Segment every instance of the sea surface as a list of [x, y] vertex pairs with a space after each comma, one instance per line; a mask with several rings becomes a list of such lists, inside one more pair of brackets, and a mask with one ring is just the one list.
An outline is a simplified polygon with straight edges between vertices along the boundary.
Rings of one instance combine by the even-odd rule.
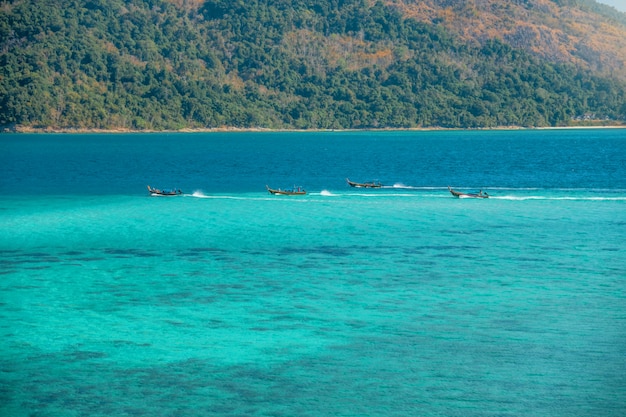
[[[0, 134], [0, 416], [27, 416], [626, 416], [626, 129], [583, 129], [579, 130], [169, 133], [135, 134]], [[271, 196], [264, 188], [304, 187], [306, 196]], [[183, 196], [149, 197], [146, 186], [182, 189]], [[456, 199], [446, 187], [468, 192], [487, 191], [490, 199]], [[386, 186], [376, 190], [349, 188], [345, 178], [360, 182], [378, 180]]]

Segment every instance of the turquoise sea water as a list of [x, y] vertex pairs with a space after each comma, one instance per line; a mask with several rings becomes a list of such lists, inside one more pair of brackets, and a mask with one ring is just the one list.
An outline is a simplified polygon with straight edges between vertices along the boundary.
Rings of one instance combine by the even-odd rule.
[[[626, 410], [626, 130], [566, 130], [558, 131], [436, 132], [367, 132], [73, 135], [1, 135], [0, 147], [0, 416], [624, 416]], [[264, 185], [275, 187], [303, 186], [310, 193], [302, 197], [270, 196]], [[485, 190], [492, 196], [489, 200], [452, 198], [446, 186], [468, 191]], [[182, 188], [181, 197], [148, 197], [146, 186]], [[380, 190], [350, 189], [344, 178], [358, 181], [379, 180], [388, 186]]]

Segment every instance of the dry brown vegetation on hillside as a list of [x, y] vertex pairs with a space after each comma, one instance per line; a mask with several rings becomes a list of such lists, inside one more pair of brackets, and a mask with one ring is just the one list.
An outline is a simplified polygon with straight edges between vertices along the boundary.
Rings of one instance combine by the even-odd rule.
[[515, 0], [511, 1], [489, 0], [386, 0], [386, 4], [395, 6], [406, 15], [424, 22], [442, 24], [450, 31], [468, 40], [480, 43], [487, 39], [499, 39], [516, 48], [522, 48], [536, 55], [552, 60], [573, 63], [579, 66], [621, 78], [626, 80], [626, 26], [616, 19], [596, 13], [589, 13], [584, 2], [577, 5], [572, 2], [544, 0]]

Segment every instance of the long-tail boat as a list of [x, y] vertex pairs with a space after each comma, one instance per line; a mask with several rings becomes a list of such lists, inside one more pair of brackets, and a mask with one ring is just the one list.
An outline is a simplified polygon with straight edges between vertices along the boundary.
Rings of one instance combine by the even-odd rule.
[[359, 188], [381, 188], [382, 184], [378, 181], [374, 182], [368, 182], [362, 183], [354, 182], [346, 178], [347, 183], [352, 187]]
[[149, 184], [147, 187], [150, 194], [150, 195], [155, 196], [175, 196], [183, 194], [181, 190], [179, 189], [163, 190], [155, 188], [152, 188]]
[[307, 192], [301, 187], [295, 187], [291, 189], [287, 189], [285, 190], [278, 188], [280, 189], [273, 189], [266, 185], [268, 192], [274, 195], [305, 195]]
[[489, 198], [489, 195], [481, 190], [477, 193], [465, 193], [457, 191], [448, 186], [448, 188], [450, 192], [454, 197], [461, 198]]

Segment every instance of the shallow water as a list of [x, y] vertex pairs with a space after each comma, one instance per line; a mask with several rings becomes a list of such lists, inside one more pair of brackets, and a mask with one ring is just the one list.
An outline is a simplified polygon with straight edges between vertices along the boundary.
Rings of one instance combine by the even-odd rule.
[[[2, 135], [0, 221], [0, 414], [9, 416], [212, 415], [319, 416], [323, 415], [540, 416], [624, 416], [626, 384], [626, 253], [626, 140], [623, 131], [582, 131], [462, 132], [337, 132], [300, 134]], [[270, 196], [264, 185], [279, 187], [304, 186], [310, 193], [303, 197]], [[447, 185], [469, 191], [488, 190], [491, 199], [455, 199], [447, 192]], [[145, 185], [183, 188], [184, 197], [148, 197]], [[377, 179], [389, 186], [380, 190], [351, 189], [344, 178], [362, 181]]]

